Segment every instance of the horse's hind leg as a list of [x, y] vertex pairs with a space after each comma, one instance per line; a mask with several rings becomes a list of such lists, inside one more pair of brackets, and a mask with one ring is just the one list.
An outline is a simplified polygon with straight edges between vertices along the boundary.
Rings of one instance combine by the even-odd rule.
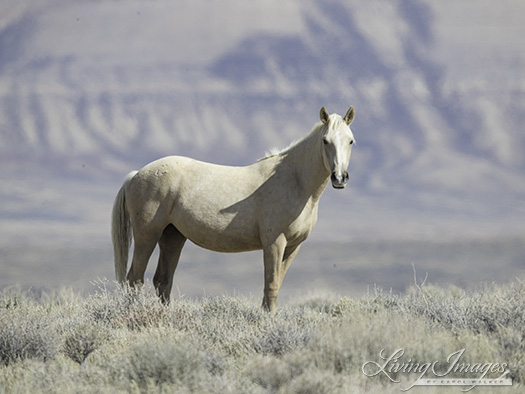
[[144, 275], [150, 257], [160, 237], [160, 234], [149, 232], [145, 234], [141, 232], [139, 237], [138, 231], [135, 231], [133, 256], [131, 266], [127, 276], [128, 283], [132, 286], [144, 283]]
[[179, 232], [177, 228], [170, 224], [165, 228], [159, 241], [160, 254], [157, 268], [153, 280], [154, 285], [157, 290], [159, 296], [165, 302], [169, 301], [173, 282], [173, 278], [186, 238]]

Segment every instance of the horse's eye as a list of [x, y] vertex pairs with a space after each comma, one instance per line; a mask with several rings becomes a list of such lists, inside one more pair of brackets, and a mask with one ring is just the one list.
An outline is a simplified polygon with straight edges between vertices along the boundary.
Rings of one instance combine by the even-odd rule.
[[328, 140], [325, 138], [323, 138], [323, 142], [325, 145], [328, 144]]
[[353, 145], [354, 141], [355, 140], [350, 140], [350, 145]]

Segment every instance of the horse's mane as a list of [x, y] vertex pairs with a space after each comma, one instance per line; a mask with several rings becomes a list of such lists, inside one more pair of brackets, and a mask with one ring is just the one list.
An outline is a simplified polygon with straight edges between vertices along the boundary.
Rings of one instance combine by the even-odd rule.
[[317, 124], [313, 128], [308, 135], [300, 139], [293, 140], [287, 147], [281, 149], [277, 148], [272, 148], [266, 152], [264, 157], [258, 160], [260, 161], [268, 158], [278, 156], [282, 156], [287, 154], [303, 141], [309, 138], [319, 130], [319, 129], [325, 125], [321, 122]]

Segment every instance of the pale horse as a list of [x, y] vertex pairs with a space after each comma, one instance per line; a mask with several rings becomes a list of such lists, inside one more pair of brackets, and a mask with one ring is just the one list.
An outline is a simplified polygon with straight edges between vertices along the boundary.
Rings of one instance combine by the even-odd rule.
[[356, 113], [351, 106], [345, 116], [330, 114], [324, 106], [320, 112], [320, 121], [306, 137], [275, 154], [271, 154], [251, 165], [238, 167], [211, 164], [180, 156], [172, 156], [159, 159], [128, 175], [116, 197], [112, 214], [112, 236], [116, 277], [118, 282], [125, 283], [129, 249], [133, 234], [134, 246], [132, 261], [127, 280], [132, 286], [143, 282], [147, 263], [157, 244], [161, 252], [153, 281], [159, 296], [165, 301], [169, 301], [174, 275], [183, 246], [187, 239], [204, 248], [220, 252], [239, 252], [263, 249], [264, 271], [264, 287], [263, 308], [273, 312], [282, 281], [302, 242], [308, 237], [317, 221], [319, 200], [329, 181], [335, 189], [344, 189], [349, 177], [347, 171], [354, 137], [350, 127]]

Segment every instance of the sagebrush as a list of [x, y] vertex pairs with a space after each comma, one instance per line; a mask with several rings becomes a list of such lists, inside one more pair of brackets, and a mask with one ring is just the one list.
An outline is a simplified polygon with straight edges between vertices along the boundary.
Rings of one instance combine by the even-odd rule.
[[[459, 349], [465, 349], [465, 363], [505, 362], [514, 382], [511, 388], [475, 388], [484, 392], [521, 391], [525, 377], [525, 290], [523, 282], [517, 281], [504, 286], [490, 285], [468, 292], [456, 287], [446, 288], [416, 285], [405, 295], [396, 295], [377, 288], [361, 299], [338, 298], [333, 295], [316, 294], [281, 307], [274, 315], [263, 312], [255, 300], [235, 297], [209, 297], [198, 300], [180, 299], [163, 306], [149, 284], [140, 289], [121, 288], [109, 291], [102, 283], [94, 294], [85, 297], [72, 290], [62, 290], [37, 296], [22, 290], [3, 290], [0, 295], [0, 392], [59, 392], [67, 393], [88, 392], [267, 393], [321, 393], [398, 392], [416, 376], [394, 371], [390, 377], [403, 382], [395, 383], [382, 373], [369, 378], [362, 373], [363, 363], [372, 360], [379, 361], [379, 354], [401, 349], [415, 362], [442, 360]], [[426, 387], [425, 392], [460, 392], [460, 387]]]

